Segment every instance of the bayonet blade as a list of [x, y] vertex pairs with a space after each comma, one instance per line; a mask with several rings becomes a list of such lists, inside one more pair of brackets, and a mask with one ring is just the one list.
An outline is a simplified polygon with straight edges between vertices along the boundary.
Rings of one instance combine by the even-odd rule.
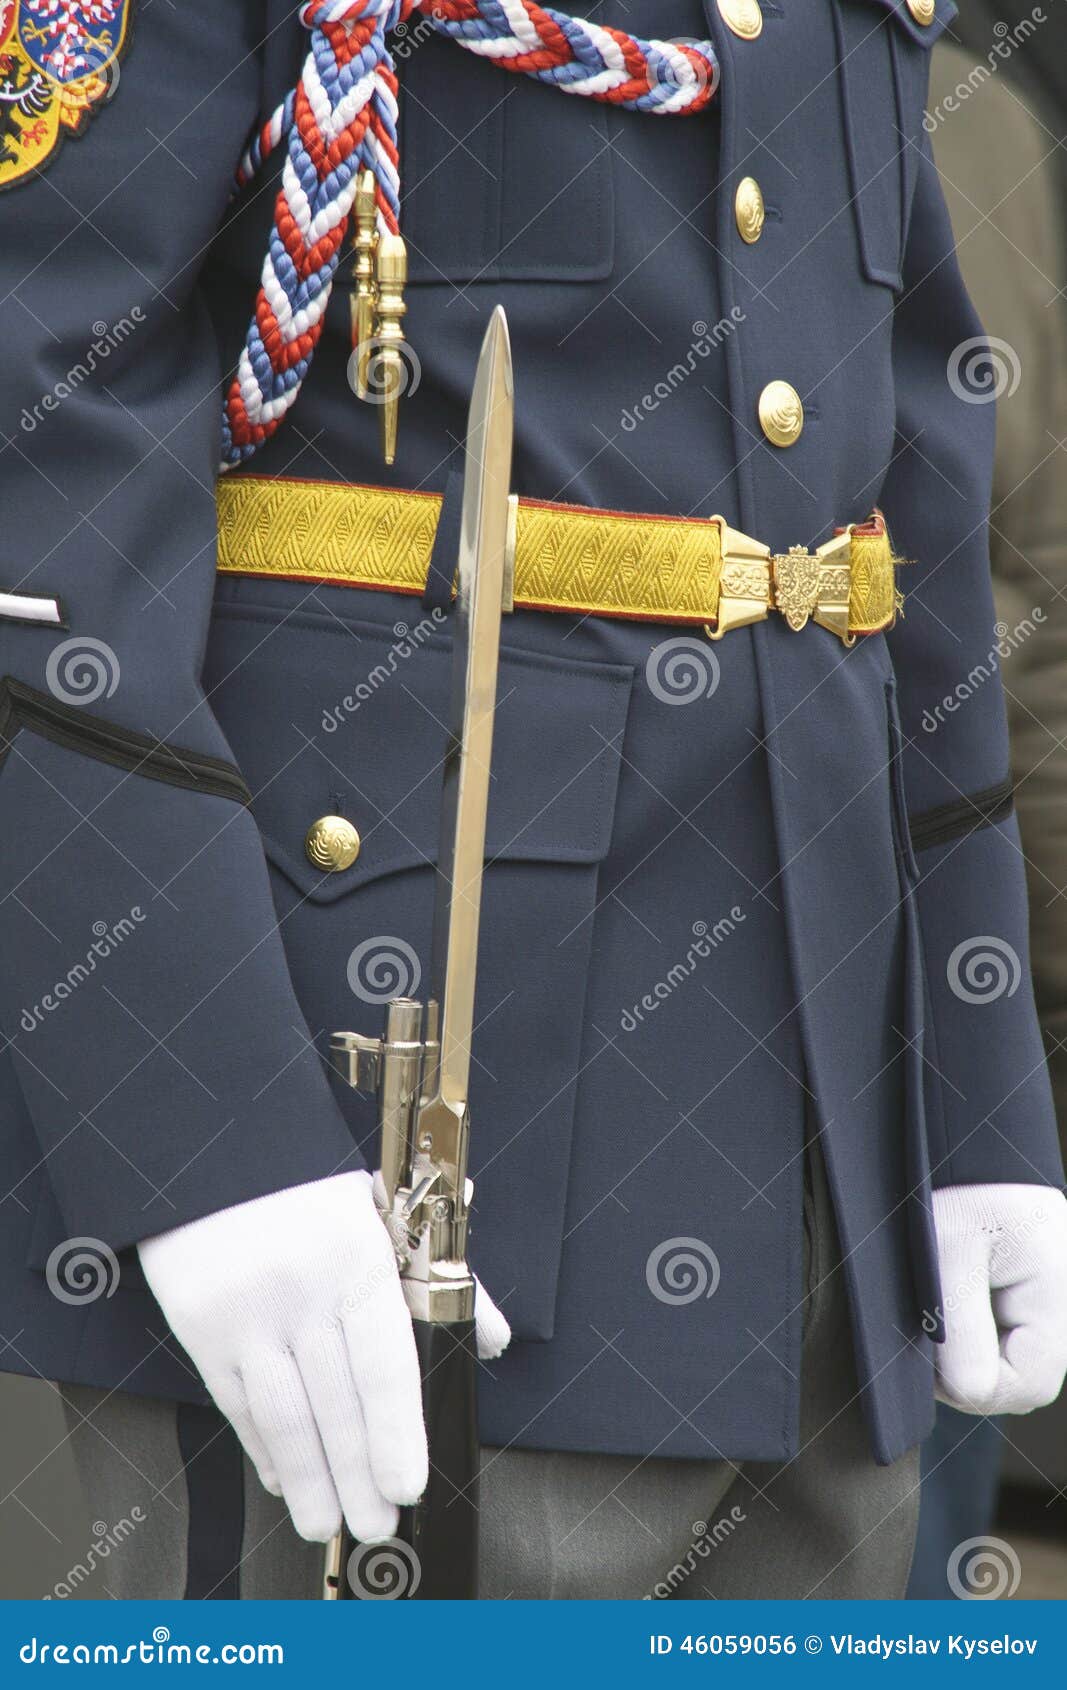
[[434, 1086], [420, 1113], [420, 1129], [433, 1137], [430, 1159], [442, 1170], [461, 1206], [466, 1164], [466, 1114], [471, 1056], [480, 908], [506, 558], [514, 408], [511, 354], [505, 313], [499, 306], [493, 312], [482, 345], [469, 409], [456, 598], [451, 618], [453, 634], [452, 689], [442, 787], [442, 806], [432, 944], [431, 995], [438, 1005], [440, 1052]]

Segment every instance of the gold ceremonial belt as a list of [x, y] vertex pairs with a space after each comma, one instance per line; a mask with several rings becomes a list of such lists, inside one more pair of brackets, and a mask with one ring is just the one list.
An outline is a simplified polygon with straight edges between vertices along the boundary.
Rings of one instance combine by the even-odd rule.
[[[890, 628], [900, 607], [891, 544], [881, 512], [843, 529], [813, 552], [799, 546], [778, 554], [717, 517], [697, 519], [658, 517], [513, 498], [510, 537], [511, 607], [585, 615], [702, 625], [712, 639], [778, 611], [795, 631], [812, 619], [851, 645], [856, 637]], [[423, 593], [441, 505], [440, 495], [344, 484], [236, 475], [218, 481], [219, 571], [414, 594]]]

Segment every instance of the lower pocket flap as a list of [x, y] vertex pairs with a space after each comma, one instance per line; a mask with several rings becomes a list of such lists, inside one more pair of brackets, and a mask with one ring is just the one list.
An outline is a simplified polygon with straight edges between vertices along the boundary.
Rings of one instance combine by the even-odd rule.
[[[278, 619], [273, 613], [218, 609], [205, 678], [215, 710], [253, 794], [253, 807], [269, 858], [314, 902], [331, 902], [381, 876], [435, 862], [438, 846], [441, 768], [446, 742], [451, 662], [451, 643], [425, 618], [413, 631], [373, 622], [343, 623], [321, 615]], [[487, 859], [594, 863], [608, 850], [631, 675], [628, 667], [575, 663], [507, 648], [501, 652], [487, 832]], [[342, 872], [325, 873], [308, 860], [303, 842], [318, 817], [343, 814], [360, 834], [359, 857]]]
[[[253, 805], [273, 867], [280, 925], [301, 1010], [324, 1052], [331, 1028], [378, 1034], [385, 998], [424, 992], [429, 962], [451, 662], [448, 631], [410, 605], [411, 628], [400, 634], [391, 619], [407, 606], [384, 595], [347, 593], [344, 606], [382, 613], [378, 622], [218, 604], [205, 676], [220, 721], [253, 794]], [[504, 1306], [517, 1339], [544, 1340], [553, 1335], [577, 1092], [586, 1042], [586, 994], [600, 864], [611, 842], [621, 750], [632, 685], [631, 667], [565, 660], [511, 648], [501, 653], [481, 918], [471, 1092], [471, 1170], [476, 1183], [471, 1260]], [[304, 836], [317, 817], [341, 812], [361, 834], [359, 856], [343, 872], [323, 873], [305, 857]], [[370, 1167], [378, 1164], [376, 1099], [337, 1084], [337, 1100]], [[521, 632], [524, 612], [503, 630]]]

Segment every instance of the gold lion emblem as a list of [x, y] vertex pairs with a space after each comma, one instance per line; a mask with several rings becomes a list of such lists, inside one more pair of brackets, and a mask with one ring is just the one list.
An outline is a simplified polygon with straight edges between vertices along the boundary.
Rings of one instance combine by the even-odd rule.
[[820, 563], [818, 558], [804, 547], [791, 547], [788, 554], [775, 556], [773, 560], [775, 584], [776, 603], [791, 629], [797, 632], [804, 627], [816, 607], [820, 580]]

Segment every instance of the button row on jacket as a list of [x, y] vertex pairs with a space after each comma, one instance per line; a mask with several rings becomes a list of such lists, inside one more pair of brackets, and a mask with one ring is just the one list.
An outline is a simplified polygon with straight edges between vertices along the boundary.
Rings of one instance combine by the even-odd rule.
[[[803, 406], [797, 391], [787, 382], [775, 379], [764, 387], [758, 399], [758, 418], [767, 441], [780, 448], [791, 446], [801, 436], [804, 420]], [[735, 223], [742, 240], [749, 245], [756, 243], [762, 235], [766, 213], [761, 187], [755, 177], [745, 176], [739, 183], [735, 193], [734, 206]], [[753, 40], [762, 32], [763, 18], [757, 0], [717, 0], [718, 9], [724, 21], [734, 34], [746, 40]], [[930, 21], [921, 14], [928, 10], [933, 17], [933, 0], [906, 0], [918, 21]]]
[[305, 849], [309, 860], [318, 869], [331, 873], [340, 872], [350, 867], [359, 855], [361, 844], [359, 833], [353, 825], [344, 818], [327, 814], [315, 821], [309, 829], [305, 839]]
[[746, 175], [739, 184], [735, 196], [734, 208], [736, 224], [742, 239], [748, 244], [754, 244], [761, 236], [765, 219], [765, 206], [761, 188], [755, 178]]
[[804, 410], [799, 394], [788, 382], [774, 379], [763, 388], [758, 400], [758, 414], [761, 427], [767, 439], [775, 446], [788, 447], [795, 443], [802, 431], [804, 422]]
[[762, 12], [756, 0], [717, 0], [719, 12], [727, 26], [735, 35], [746, 40], [754, 39], [761, 33], [763, 24]]

